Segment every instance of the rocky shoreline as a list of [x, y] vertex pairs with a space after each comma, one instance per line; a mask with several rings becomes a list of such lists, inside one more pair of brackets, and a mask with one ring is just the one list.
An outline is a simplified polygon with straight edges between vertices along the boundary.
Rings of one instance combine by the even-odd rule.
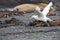
[[[10, 13], [10, 12], [6, 12], [6, 11], [5, 12], [3, 11], [3, 12], [0, 12], [0, 18], [1, 20], [0, 20], [0, 28], [7, 27], [7, 26], [16, 26], [16, 25], [21, 25], [21, 26], [39, 26], [39, 27], [44, 27], [44, 26], [47, 26], [47, 24], [44, 23], [41, 23], [39, 21], [29, 20], [33, 22], [25, 23], [23, 21], [21, 21], [21, 19], [23, 20], [24, 18], [21, 18], [21, 19], [19, 18], [20, 20], [19, 21], [16, 18], [18, 18], [18, 16], [23, 17], [25, 16], [25, 18], [28, 18], [29, 16], [26, 15], [28, 15], [31, 14], [30, 16], [33, 15], [31, 13], [21, 13], [20, 11], [19, 13], [17, 12], [17, 14], [16, 14], [13, 12]], [[53, 21], [54, 20], [54, 21], [49, 23], [51, 28], [52, 26], [60, 26], [60, 19], [57, 17], [58, 15], [57, 16], [53, 14], [49, 16], [53, 16], [51, 17]], [[54, 16], [59, 19], [54, 19]], [[24, 19], [29, 21], [28, 19]], [[2, 21], [2, 18], [4, 21]], [[14, 16], [16, 16], [16, 18]], [[9, 15], [11, 15], [9, 16]], [[27, 17], [26, 17], [27, 16]], [[10, 17], [11, 17], [11, 18]], [[53, 17], [53, 18], [52, 17]]]

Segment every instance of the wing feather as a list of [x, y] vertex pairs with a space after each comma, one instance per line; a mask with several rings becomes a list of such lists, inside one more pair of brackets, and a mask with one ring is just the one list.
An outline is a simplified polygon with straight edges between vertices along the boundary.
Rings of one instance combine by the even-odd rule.
[[35, 10], [35, 14], [36, 12], [39, 17], [44, 15], [42, 13], [40, 10], [40, 7], [36, 6]]
[[45, 17], [49, 11], [51, 6], [52, 6], [52, 2], [50, 2], [44, 9], [42, 12], [42, 13]]

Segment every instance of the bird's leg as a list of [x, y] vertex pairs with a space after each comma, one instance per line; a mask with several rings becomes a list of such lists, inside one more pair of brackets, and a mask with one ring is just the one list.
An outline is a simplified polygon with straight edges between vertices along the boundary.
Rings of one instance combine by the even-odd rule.
[[47, 26], [49, 27], [50, 26], [49, 23], [46, 22]]
[[46, 22], [46, 23], [48, 27], [50, 26], [49, 21]]

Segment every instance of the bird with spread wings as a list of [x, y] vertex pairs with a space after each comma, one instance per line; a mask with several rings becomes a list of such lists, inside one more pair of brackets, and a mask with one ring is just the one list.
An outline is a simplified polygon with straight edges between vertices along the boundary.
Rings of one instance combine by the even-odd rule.
[[38, 15], [33, 15], [32, 18], [36, 19], [34, 20], [39, 20], [45, 22], [49, 21], [50, 23], [52, 20], [46, 16], [48, 13], [50, 9], [50, 8], [53, 4], [51, 1], [44, 9], [42, 12], [38, 6], [36, 6], [35, 11], [37, 14]]

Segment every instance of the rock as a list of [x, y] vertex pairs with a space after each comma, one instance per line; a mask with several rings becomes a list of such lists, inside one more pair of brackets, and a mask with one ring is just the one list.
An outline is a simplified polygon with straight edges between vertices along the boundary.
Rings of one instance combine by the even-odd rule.
[[11, 7], [21, 4], [26, 3], [50, 3], [48, 2], [52, 1], [54, 6], [57, 6], [58, 9], [56, 10], [60, 10], [60, 0], [37, 0], [39, 1], [35, 0], [0, 0], [0, 6], [3, 7], [8, 7], [6, 6]]
[[14, 10], [17, 10], [18, 8], [18, 11], [29, 12], [35, 11], [34, 10], [34, 9], [36, 5], [34, 4], [21, 4], [23, 5], [19, 5], [15, 7], [14, 6]]
[[4, 15], [3, 18], [7, 18], [7, 15]]
[[60, 14], [56, 14], [56, 16], [60, 16]]
[[60, 26], [60, 20], [58, 19], [53, 20], [55, 21], [50, 22], [50, 25], [53, 26]]
[[0, 17], [1, 19], [4, 15], [1, 11], [0, 13]]
[[5, 23], [11, 25], [17, 25], [18, 23], [15, 18], [11, 18], [10, 20], [5, 20]]
[[0, 26], [2, 23], [2, 21], [0, 21]]
[[6, 25], [7, 24], [11, 23], [11, 20], [5, 20]]
[[18, 22], [17, 21], [15, 18], [11, 18], [10, 22], [11, 20], [10, 24], [14, 25], [18, 25], [20, 23]]
[[[17, 11], [28, 12], [33, 12], [34, 11], [36, 6], [39, 6], [41, 9], [42, 10], [48, 5], [44, 3], [40, 3], [38, 4], [25, 4], [19, 5], [15, 7], [14, 8], [15, 11], [19, 10]], [[51, 7], [51, 11], [49, 11], [48, 15], [52, 14], [52, 11], [56, 9], [53, 7]]]
[[47, 26], [47, 24], [43, 23], [42, 23], [39, 21], [36, 20], [31, 23], [29, 23], [29, 26], [39, 26], [37, 27], [41, 26], [39, 27], [43, 26]]
[[[33, 21], [33, 22], [28, 25], [31, 26], [37, 26], [40, 27], [38, 26], [42, 27], [49, 26], [45, 23], [42, 23], [38, 21]], [[49, 23], [51, 27], [52, 26], [60, 26], [60, 19], [53, 19], [55, 20]]]

